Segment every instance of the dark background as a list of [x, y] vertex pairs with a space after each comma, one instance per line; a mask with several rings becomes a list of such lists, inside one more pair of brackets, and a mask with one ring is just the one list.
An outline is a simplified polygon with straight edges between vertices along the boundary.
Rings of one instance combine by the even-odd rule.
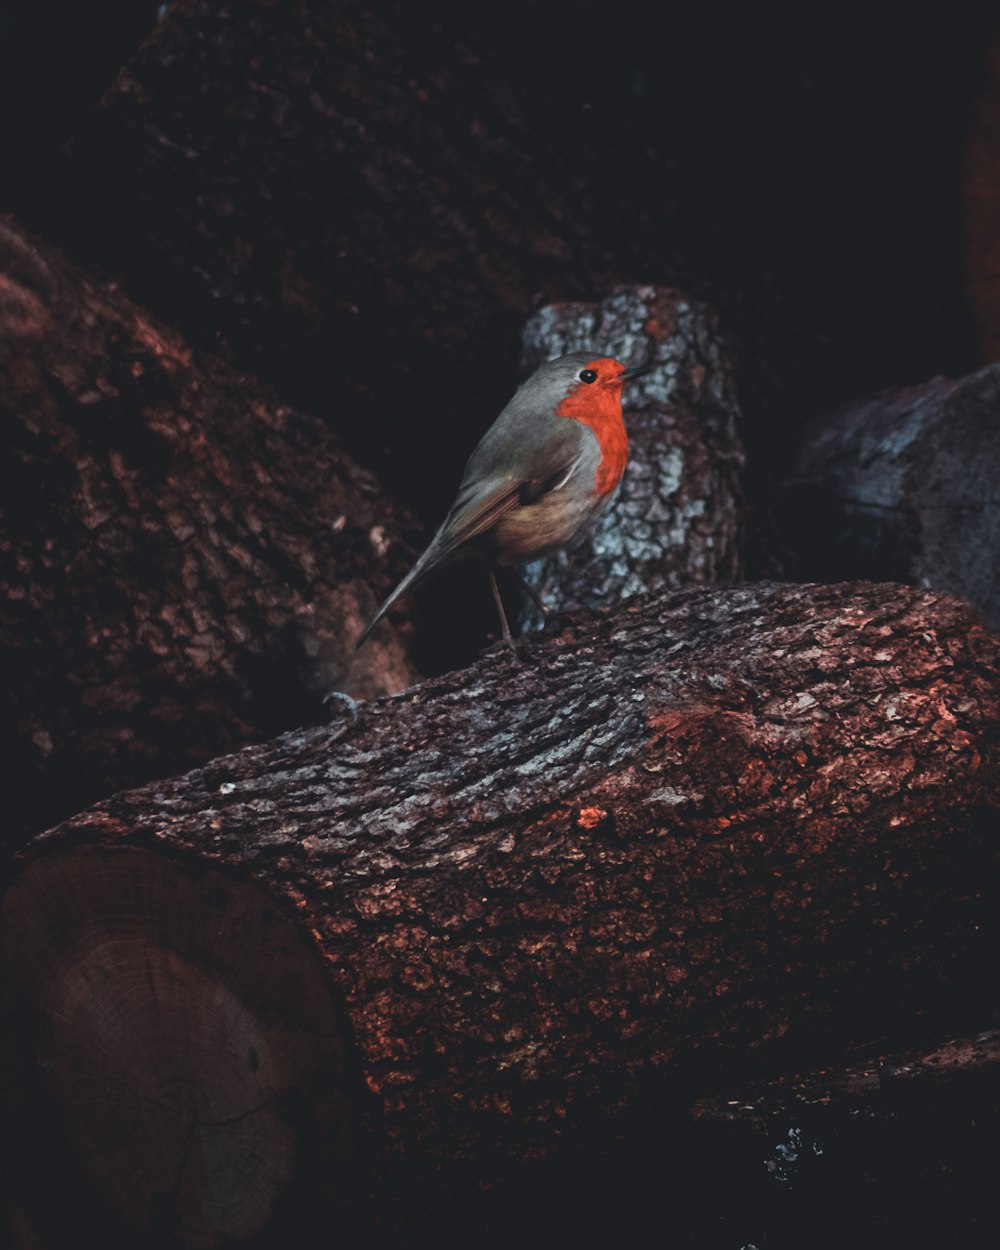
[[[983, 358], [967, 294], [961, 176], [997, 22], [987, 6], [957, 6], [893, 15], [873, 7], [860, 21], [835, 8], [778, 16], [754, 8], [622, 3], [597, 7], [517, 0], [485, 7], [443, 0], [409, 8], [417, 27], [426, 12], [430, 39], [464, 41], [511, 82], [548, 88], [582, 124], [566, 132], [588, 170], [636, 197], [635, 212], [664, 218], [673, 267], [685, 288], [717, 303], [748, 359], [744, 372], [752, 477], [771, 481], [770, 464], [782, 461], [802, 422], [838, 401], [976, 367]], [[72, 238], [73, 205], [46, 203], [44, 175], [53, 157], [157, 20], [156, 5], [105, 1], [68, 8], [45, 1], [0, 12], [0, 207], [34, 229], [59, 221], [59, 234]], [[436, 520], [454, 465], [419, 488], [386, 446], [367, 448], [376, 469], [430, 522]], [[316, 398], [305, 377], [299, 403]], [[645, 280], [643, 272], [621, 272], [622, 281]]]

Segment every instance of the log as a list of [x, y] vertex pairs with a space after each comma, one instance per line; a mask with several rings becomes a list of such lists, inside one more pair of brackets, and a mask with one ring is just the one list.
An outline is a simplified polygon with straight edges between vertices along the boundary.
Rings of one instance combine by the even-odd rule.
[[[525, 578], [546, 604], [560, 610], [613, 605], [633, 595], [688, 585], [723, 584], [737, 580], [741, 573], [741, 484], [745, 457], [738, 427], [735, 363], [716, 314], [701, 302], [668, 288], [620, 286], [598, 304], [573, 303], [549, 306], [539, 311], [525, 327], [523, 361], [525, 374], [546, 360], [568, 351], [589, 350], [648, 368], [648, 374], [628, 385], [624, 406], [629, 439], [629, 459], [622, 485], [608, 509], [574, 546], [536, 562], [525, 569]], [[537, 610], [529, 602], [523, 615], [530, 625], [541, 624]]]
[[994, 628], [1000, 627], [1000, 431], [995, 417], [1000, 396], [1000, 366], [989, 366], [961, 379], [935, 378], [917, 387], [890, 391], [846, 405], [815, 420], [805, 431], [795, 466], [784, 483], [780, 512], [785, 539], [793, 550], [790, 573], [794, 577], [832, 581], [855, 577], [900, 580], [947, 591], [971, 602]]
[[[633, 599], [616, 611], [582, 616], [554, 640], [533, 641], [359, 710], [356, 720], [301, 730], [210, 763], [184, 777], [117, 795], [39, 837], [20, 856], [0, 909], [5, 1035], [18, 1124], [37, 1126], [39, 1150], [86, 1161], [78, 1188], [147, 1238], [165, 1227], [184, 1245], [213, 1245], [278, 1230], [276, 1244], [288, 1245], [290, 1208], [306, 1228], [381, 1228], [395, 1244], [439, 1221], [462, 1184], [502, 1186], [640, 1106], [668, 1133], [675, 1101], [778, 1070], [805, 1070], [874, 1035], [893, 1041], [990, 1005], [999, 934], [995, 910], [1000, 641], [966, 605], [945, 595], [891, 584], [808, 586], [761, 584]], [[358, 1216], [345, 1194], [375, 1203]]]
[[402, 688], [418, 677], [409, 650], [414, 628], [405, 619], [381, 633], [369, 654], [354, 655], [352, 639], [409, 563], [419, 531], [401, 508], [387, 502], [373, 477], [354, 463], [326, 424], [281, 402], [265, 385], [190, 347], [180, 335], [133, 302], [114, 280], [89, 278], [54, 248], [29, 235], [9, 219], [0, 224], [0, 404], [8, 433], [0, 490], [0, 659], [5, 685], [0, 735], [4, 752], [4, 846], [118, 789], [189, 767], [218, 754], [323, 715], [321, 699], [332, 688], [367, 697]]

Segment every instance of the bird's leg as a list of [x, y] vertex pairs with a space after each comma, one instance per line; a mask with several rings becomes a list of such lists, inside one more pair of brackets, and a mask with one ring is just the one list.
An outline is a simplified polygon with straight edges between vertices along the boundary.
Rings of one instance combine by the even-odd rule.
[[522, 588], [538, 609], [542, 616], [544, 621], [548, 623], [551, 614], [535, 590], [516, 568], [512, 568], [512, 571], [519, 581]]
[[554, 632], [559, 632], [572, 619], [568, 613], [552, 608], [547, 608], [537, 592], [515, 567], [512, 570], [518, 578], [524, 590], [541, 613], [543, 620], [543, 629], [547, 631], [551, 627]]
[[[351, 721], [356, 720], [361, 702], [343, 691], [332, 690], [323, 697], [322, 702], [332, 720], [335, 716], [339, 719], [345, 716]], [[335, 713], [334, 708], [339, 706], [340, 711]]]
[[491, 568], [489, 571], [489, 580], [494, 599], [498, 612], [500, 620], [504, 642], [514, 651], [514, 644], [505, 613], [494, 572]]

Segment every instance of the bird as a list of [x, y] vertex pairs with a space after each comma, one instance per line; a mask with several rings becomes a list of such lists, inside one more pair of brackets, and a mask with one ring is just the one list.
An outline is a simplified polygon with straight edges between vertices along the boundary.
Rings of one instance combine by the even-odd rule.
[[621, 409], [624, 384], [648, 371], [644, 368], [628, 368], [615, 358], [575, 350], [543, 363], [523, 382], [470, 455], [454, 502], [427, 547], [358, 636], [354, 649], [360, 648], [396, 601], [437, 568], [476, 556], [489, 562], [489, 577], [505, 643], [514, 646], [493, 569], [530, 562], [572, 543], [608, 505], [622, 478], [628, 458], [628, 440]]

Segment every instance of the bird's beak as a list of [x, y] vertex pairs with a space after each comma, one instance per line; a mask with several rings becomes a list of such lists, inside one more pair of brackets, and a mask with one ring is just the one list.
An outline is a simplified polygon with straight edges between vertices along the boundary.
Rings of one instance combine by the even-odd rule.
[[624, 370], [620, 377], [623, 382], [629, 381], [644, 375], [650, 371], [650, 366], [635, 367]]

